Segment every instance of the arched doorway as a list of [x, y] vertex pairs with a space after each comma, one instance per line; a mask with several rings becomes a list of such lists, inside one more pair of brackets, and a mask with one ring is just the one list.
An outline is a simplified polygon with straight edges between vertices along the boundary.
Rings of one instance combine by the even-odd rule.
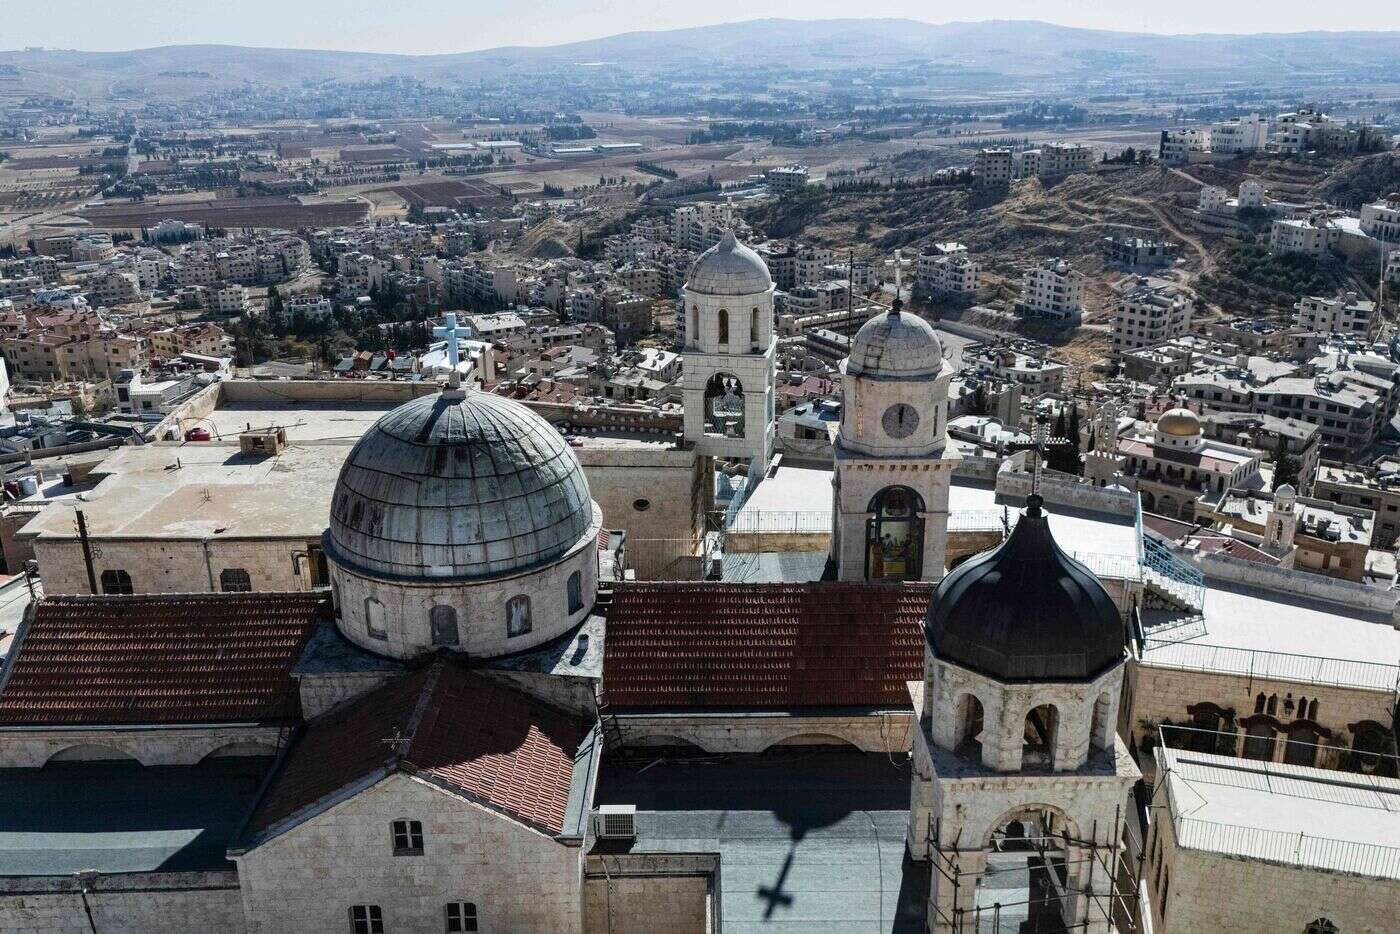
[[1078, 835], [1063, 813], [1047, 806], [1027, 805], [1004, 814], [993, 826], [987, 842], [987, 861], [982, 876], [977, 879], [973, 914], [967, 929], [973, 931], [1000, 931], [1041, 932], [1064, 931], [1067, 917], [1073, 910], [1073, 904], [1062, 902], [1060, 895], [1071, 890], [1070, 859], [1066, 838], [1077, 839]]
[[920, 580], [922, 571], [923, 541], [923, 501], [914, 491], [905, 486], [883, 488], [871, 501], [868, 510], [872, 515], [867, 524], [866, 575], [867, 580]]
[[958, 724], [955, 745], [955, 752], [964, 757], [980, 761], [982, 746], [981, 738], [984, 727], [984, 706], [975, 694], [968, 693], [959, 697], [957, 702]]
[[1055, 755], [1058, 727], [1058, 709], [1052, 704], [1043, 704], [1029, 711], [1024, 722], [1022, 757], [1022, 770], [1053, 770], [1055, 763]]
[[709, 434], [732, 438], [743, 438], [745, 434], [745, 412], [743, 387], [738, 377], [731, 374], [720, 372], [711, 376], [706, 385], [704, 400], [704, 431]]

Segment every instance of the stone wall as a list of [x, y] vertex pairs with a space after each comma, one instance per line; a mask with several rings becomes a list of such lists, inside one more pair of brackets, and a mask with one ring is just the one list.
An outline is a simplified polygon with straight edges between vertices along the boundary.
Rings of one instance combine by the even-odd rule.
[[584, 905], [586, 934], [709, 934], [717, 929], [716, 892], [719, 858], [711, 854], [679, 855], [626, 854], [588, 857], [585, 875]]
[[698, 556], [707, 512], [714, 508], [711, 460], [689, 449], [668, 448], [661, 445], [641, 447], [590, 446], [574, 449], [583, 467], [592, 497], [602, 510], [604, 527], [626, 531], [628, 561], [642, 579], [696, 579], [701, 576]]
[[1390, 613], [1396, 608], [1397, 592], [1313, 573], [1299, 573], [1295, 570], [1267, 565], [1220, 554], [1178, 553], [1195, 563], [1208, 578], [1252, 585], [1338, 603], [1347, 606]]
[[90, 884], [86, 903], [93, 916], [90, 924], [77, 880], [73, 877], [0, 877], [0, 930], [8, 934], [89, 934], [94, 930], [108, 934], [187, 934], [190, 930], [240, 934], [246, 929], [236, 872], [228, 872], [138, 873], [96, 877]]
[[[582, 930], [582, 852], [413, 777], [396, 773], [343, 802], [237, 857], [249, 934], [348, 930], [348, 913], [353, 904], [379, 905], [387, 931], [441, 931], [446, 903], [460, 901], [476, 904], [482, 931], [542, 931], [577, 934]], [[424, 853], [420, 856], [394, 856], [390, 824], [397, 819], [420, 820], [424, 828]]]
[[[306, 558], [308, 546], [317, 543], [301, 539], [183, 540], [151, 538], [139, 540], [102, 540], [93, 542], [94, 575], [100, 591], [102, 571], [109, 569], [125, 570], [130, 576], [135, 593], [219, 592], [221, 571], [238, 567], [248, 572], [254, 591], [302, 591], [310, 589], [309, 567]], [[85, 594], [91, 592], [80, 541], [73, 539], [41, 537], [34, 539], [34, 548], [46, 594]]]
[[134, 758], [143, 765], [193, 765], [215, 752], [252, 756], [274, 756], [280, 748], [280, 730], [272, 726], [237, 726], [239, 727], [81, 730], [0, 730], [0, 767], [38, 768], [46, 764], [55, 754], [63, 753], [66, 759], [83, 760], [114, 758]]
[[808, 715], [780, 713], [661, 715], [624, 714], [617, 717], [626, 746], [631, 747], [675, 745], [688, 743], [712, 753], [756, 753], [778, 744], [853, 745], [866, 752], [905, 752], [909, 751], [913, 725], [913, 709], [839, 715]]

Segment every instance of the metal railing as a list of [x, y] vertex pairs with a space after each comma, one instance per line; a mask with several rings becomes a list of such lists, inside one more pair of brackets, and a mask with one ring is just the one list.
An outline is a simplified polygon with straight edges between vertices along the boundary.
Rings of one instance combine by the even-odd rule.
[[1299, 865], [1389, 879], [1400, 879], [1400, 848], [1304, 834], [1231, 825], [1192, 818], [1175, 817], [1174, 822], [1177, 846], [1293, 865]]
[[1143, 642], [1142, 662], [1153, 666], [1281, 680], [1299, 683], [1361, 688], [1391, 692], [1400, 684], [1400, 665], [1223, 646], [1148, 637]]
[[1140, 539], [1143, 547], [1142, 563], [1145, 578], [1195, 610], [1203, 609], [1205, 596], [1205, 578], [1202, 572], [1177, 556], [1169, 546], [1149, 535], [1142, 535]]
[[725, 532], [732, 534], [757, 534], [768, 533], [811, 534], [830, 533], [832, 529], [832, 515], [830, 510], [741, 510], [727, 522]]

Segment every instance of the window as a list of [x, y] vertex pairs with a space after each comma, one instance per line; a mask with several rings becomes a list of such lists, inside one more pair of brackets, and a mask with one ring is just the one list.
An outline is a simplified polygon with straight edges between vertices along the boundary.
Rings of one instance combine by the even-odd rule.
[[477, 907], [474, 903], [464, 902], [455, 902], [446, 904], [446, 925], [445, 929], [448, 934], [459, 934], [459, 932], [475, 932], [479, 930], [478, 923]]
[[437, 646], [449, 646], [458, 644], [459, 639], [456, 610], [452, 607], [444, 605], [435, 605], [430, 611], [430, 622], [432, 645]]
[[871, 502], [868, 510], [872, 515], [867, 524], [866, 577], [870, 580], [918, 580], [921, 575], [923, 548], [923, 502], [913, 491], [905, 487], [888, 487], [878, 493]]
[[350, 926], [351, 934], [384, 934], [383, 916], [381, 907], [377, 905], [355, 905], [350, 908]]
[[649, 500], [645, 498], [635, 499], [632, 505], [634, 509], [639, 512], [643, 512], [650, 508], [651, 504]]
[[369, 636], [376, 639], [387, 640], [387, 632], [384, 622], [384, 607], [376, 598], [370, 597], [364, 600], [364, 606], [366, 625]]
[[133, 585], [129, 573], [121, 569], [107, 569], [101, 573], [101, 590], [103, 594], [125, 594], [129, 595], [134, 593]]
[[1246, 731], [1243, 754], [1245, 758], [1263, 761], [1271, 761], [1274, 755], [1275, 743], [1274, 729], [1269, 723], [1260, 721], [1249, 725]]
[[252, 588], [250, 576], [246, 570], [238, 568], [228, 568], [221, 571], [220, 578], [220, 589], [224, 592], [251, 592]]
[[394, 820], [391, 826], [394, 856], [423, 855], [423, 837], [421, 821], [413, 820]]
[[727, 345], [729, 341], [729, 315], [726, 309], [721, 309], [718, 313], [718, 343], [722, 345]]
[[506, 604], [507, 626], [507, 637], [515, 637], [529, 633], [532, 627], [530, 597], [524, 595], [519, 595], [510, 599]]
[[1307, 925], [1303, 934], [1339, 934], [1339, 928], [1327, 918], [1318, 918]]
[[568, 613], [573, 614], [583, 609], [583, 601], [580, 571], [574, 571], [569, 577], [567, 583]]

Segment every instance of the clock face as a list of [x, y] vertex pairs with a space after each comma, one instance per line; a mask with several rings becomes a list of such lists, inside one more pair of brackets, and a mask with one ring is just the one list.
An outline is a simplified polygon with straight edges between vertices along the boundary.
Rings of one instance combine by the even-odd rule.
[[904, 403], [898, 403], [889, 407], [885, 412], [882, 418], [882, 423], [885, 431], [891, 438], [902, 439], [908, 437], [916, 431], [919, 423], [919, 415], [913, 407]]

